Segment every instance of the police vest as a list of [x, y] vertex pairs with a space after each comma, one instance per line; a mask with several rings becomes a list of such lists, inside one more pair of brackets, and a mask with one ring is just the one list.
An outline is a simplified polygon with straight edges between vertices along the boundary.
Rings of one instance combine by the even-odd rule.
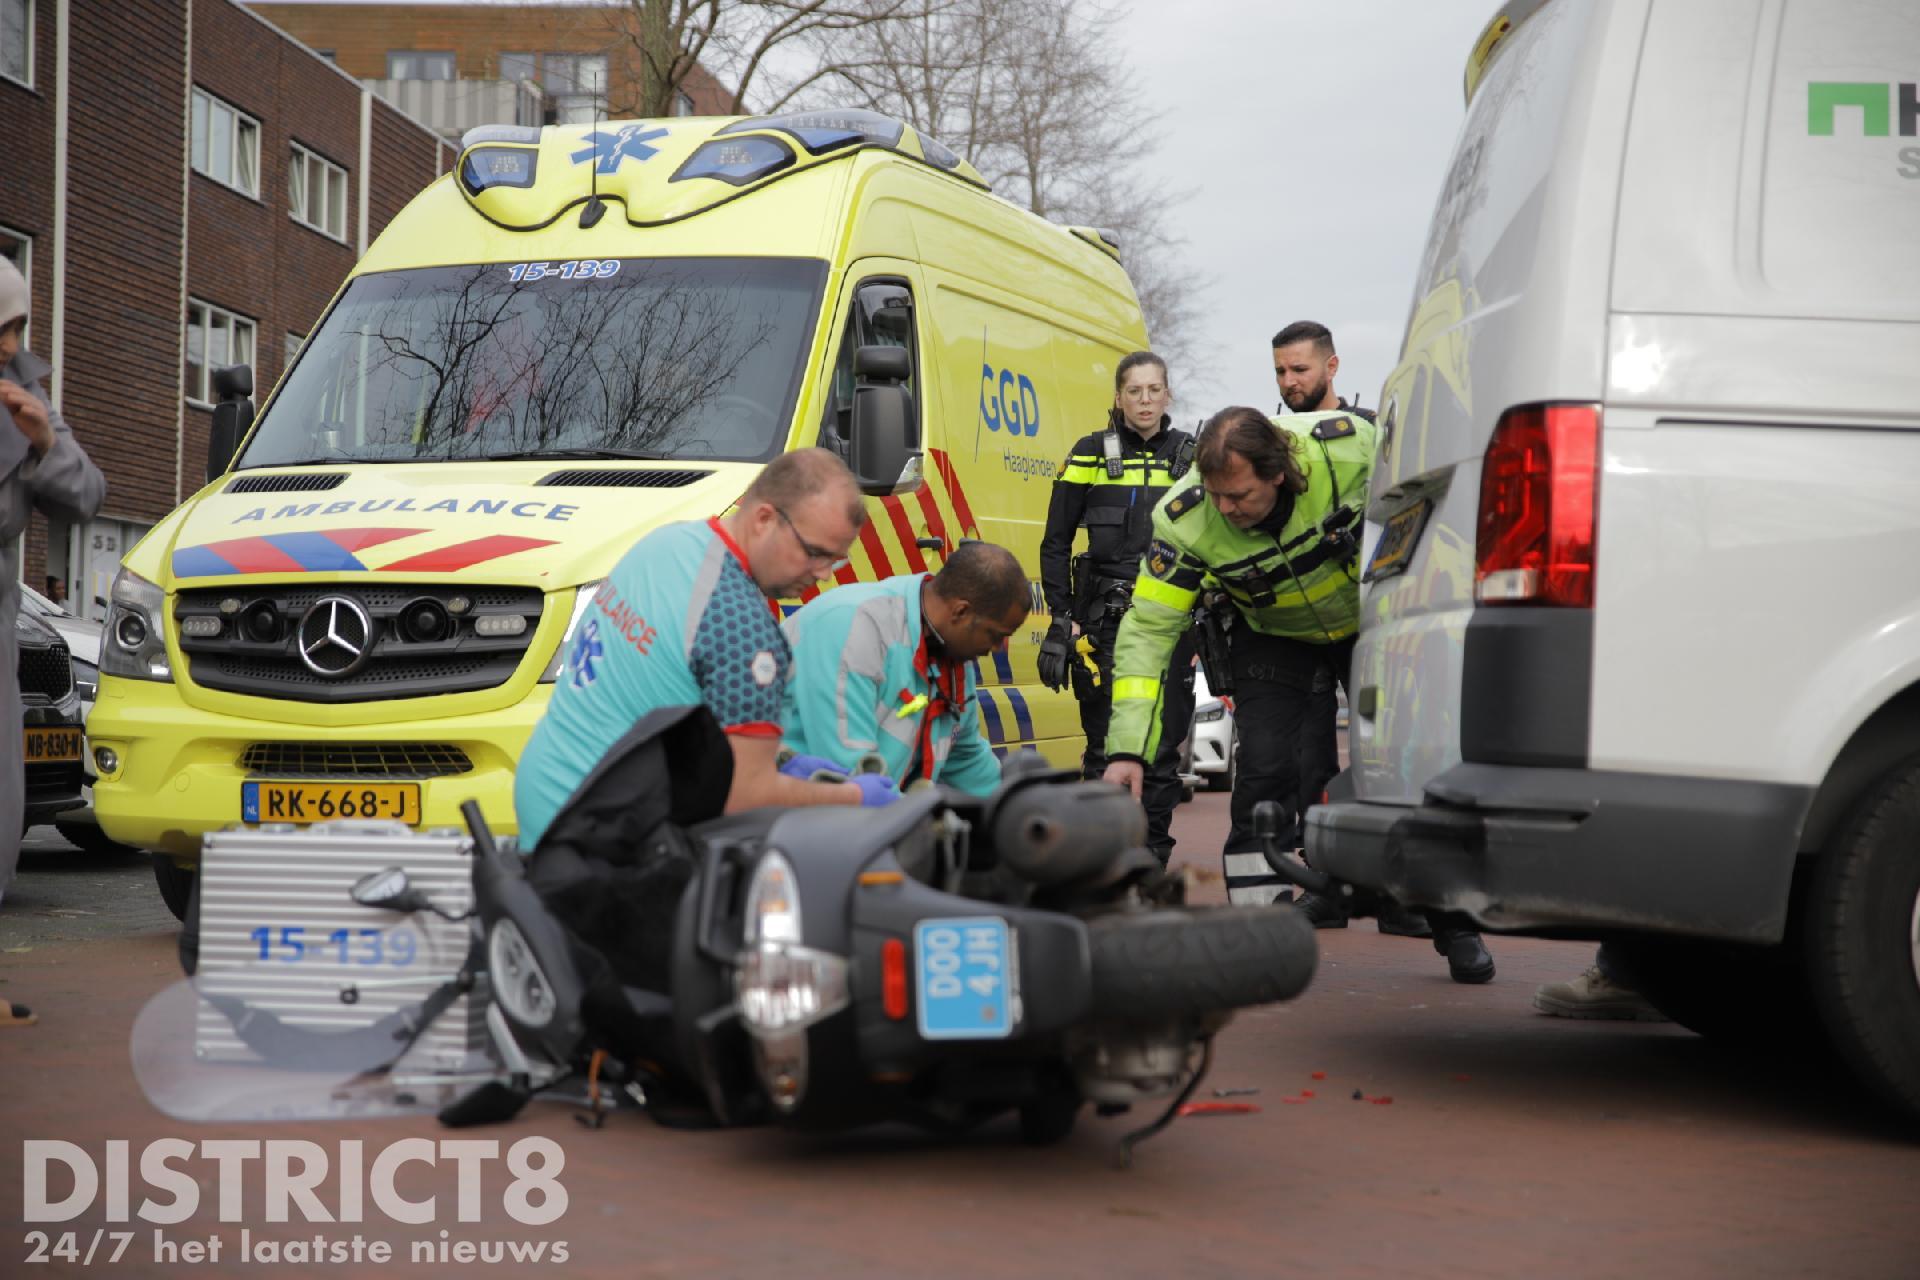
[[1247, 625], [1260, 633], [1319, 643], [1343, 641], [1357, 632], [1359, 606], [1357, 548], [1378, 431], [1366, 420], [1338, 411], [1274, 419], [1275, 430], [1285, 433], [1308, 482], [1279, 533], [1239, 529], [1222, 516], [1198, 484], [1169, 493], [1155, 511], [1154, 535], [1139, 570], [1131, 609], [1122, 624], [1115, 647], [1112, 719], [1107, 746], [1109, 754], [1151, 759], [1158, 743], [1161, 676], [1205, 580], [1223, 587]]
[[1152, 534], [1152, 513], [1159, 502], [1186, 473], [1191, 462], [1191, 434], [1168, 426], [1147, 446], [1123, 428], [1111, 427], [1078, 440], [1059, 478], [1062, 482], [1087, 486], [1081, 524], [1087, 530], [1088, 553], [1097, 574], [1131, 581]]

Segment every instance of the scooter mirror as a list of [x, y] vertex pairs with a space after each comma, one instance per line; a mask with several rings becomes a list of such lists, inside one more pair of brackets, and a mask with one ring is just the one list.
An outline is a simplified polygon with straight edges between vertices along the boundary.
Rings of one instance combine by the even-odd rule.
[[355, 902], [366, 907], [397, 911], [414, 911], [427, 904], [424, 896], [412, 889], [406, 872], [403, 868], [391, 867], [365, 875], [355, 882], [349, 892]]

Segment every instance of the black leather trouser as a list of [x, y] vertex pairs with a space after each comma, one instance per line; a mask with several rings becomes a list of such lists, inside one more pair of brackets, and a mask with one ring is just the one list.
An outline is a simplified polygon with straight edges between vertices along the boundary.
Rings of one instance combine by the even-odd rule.
[[[1181, 745], [1190, 731], [1194, 708], [1193, 667], [1196, 643], [1191, 631], [1182, 637], [1163, 676], [1160, 743], [1146, 771], [1141, 793], [1148, 820], [1148, 846], [1164, 864], [1170, 856], [1175, 843], [1170, 833], [1171, 819], [1184, 794], [1178, 771]], [[1106, 770], [1105, 744], [1110, 721], [1114, 644], [1119, 626], [1117, 617], [1089, 631], [1100, 676], [1097, 683], [1076, 649], [1070, 670], [1086, 745], [1083, 755], [1083, 778], [1098, 779]]]

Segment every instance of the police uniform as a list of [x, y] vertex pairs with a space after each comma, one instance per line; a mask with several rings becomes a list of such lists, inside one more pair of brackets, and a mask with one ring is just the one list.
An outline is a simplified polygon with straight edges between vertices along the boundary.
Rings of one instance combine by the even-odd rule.
[[[1308, 488], [1298, 495], [1282, 492], [1274, 509], [1261, 524], [1244, 530], [1225, 519], [1198, 484], [1171, 492], [1154, 511], [1154, 535], [1117, 640], [1108, 757], [1150, 759], [1162, 743], [1163, 663], [1182, 635], [1203, 582], [1224, 590], [1236, 613], [1231, 649], [1239, 755], [1224, 862], [1230, 899], [1238, 903], [1270, 901], [1284, 883], [1267, 865], [1251, 821], [1255, 803], [1271, 798], [1291, 807], [1298, 793], [1297, 743], [1314, 680], [1324, 666], [1347, 689], [1359, 620], [1359, 537], [1377, 438], [1375, 424], [1361, 416], [1338, 410], [1274, 419], [1274, 430], [1288, 434], [1295, 458], [1304, 465]], [[1493, 962], [1472, 930], [1431, 917], [1434, 942], [1458, 982], [1483, 982], [1493, 976]]]
[[909, 573], [872, 583], [848, 584], [822, 594], [790, 616], [781, 628], [793, 652], [793, 674], [787, 685], [781, 718], [784, 744], [800, 754], [822, 757], [850, 771], [867, 755], [879, 755], [893, 781], [902, 786], [924, 777], [978, 796], [991, 793], [1002, 773], [981, 726], [972, 665], [944, 659], [930, 641], [921, 613], [922, 589], [930, 575]]
[[[1065, 618], [1078, 623], [1091, 646], [1092, 670], [1076, 650], [1069, 664], [1086, 744], [1083, 775], [1095, 779], [1104, 773], [1112, 701], [1115, 642], [1153, 533], [1153, 509], [1187, 473], [1192, 457], [1192, 433], [1172, 428], [1166, 416], [1151, 441], [1119, 423], [1117, 411], [1112, 425], [1077, 441], [1053, 487], [1040, 558], [1043, 593], [1056, 627]], [[1170, 818], [1181, 797], [1177, 754], [1191, 722], [1194, 643], [1183, 622], [1159, 668], [1167, 674], [1164, 718], [1166, 743], [1149, 756], [1143, 798], [1149, 821], [1149, 846], [1164, 859], [1171, 851]], [[1088, 550], [1076, 559], [1071, 553], [1076, 533], [1083, 525], [1087, 532]]]
[[564, 803], [616, 742], [649, 712], [664, 707], [705, 704], [728, 734], [778, 737], [782, 694], [790, 665], [789, 648], [765, 596], [750, 574], [746, 557], [717, 520], [670, 524], [640, 539], [617, 564], [581, 618], [548, 707], [519, 759], [515, 782], [515, 803], [521, 849], [532, 850]]

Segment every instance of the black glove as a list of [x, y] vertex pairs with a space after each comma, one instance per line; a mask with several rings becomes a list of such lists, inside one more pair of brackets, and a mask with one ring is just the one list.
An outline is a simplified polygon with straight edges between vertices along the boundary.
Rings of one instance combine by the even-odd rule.
[[1066, 619], [1057, 619], [1052, 624], [1045, 639], [1041, 643], [1037, 660], [1037, 668], [1040, 681], [1046, 687], [1057, 692], [1065, 689], [1069, 682], [1069, 666], [1072, 656], [1072, 640], [1070, 624]]

